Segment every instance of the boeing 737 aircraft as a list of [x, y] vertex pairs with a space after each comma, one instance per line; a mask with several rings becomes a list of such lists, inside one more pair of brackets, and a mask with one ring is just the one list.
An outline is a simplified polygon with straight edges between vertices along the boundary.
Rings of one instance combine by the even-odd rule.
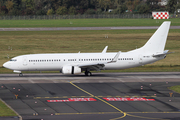
[[152, 63], [165, 58], [168, 53], [168, 50], [164, 50], [169, 30], [170, 25], [171, 21], [167, 21], [162, 23], [162, 24], [156, 31], [143, 47], [131, 51], [125, 52], [106, 52], [108, 47], [107, 45], [102, 52], [98, 53], [67, 53], [41, 54], [35, 54], [23, 55], [12, 58], [11, 60], [3, 64], [4, 67], [13, 70], [13, 72], [19, 73], [19, 76], [23, 76], [22, 71], [59, 71], [63, 73], [64, 74], [80, 74], [83, 70], [86, 76], [91, 75], [90, 71], [109, 70], [123, 69], [135, 67], [140, 66], [147, 64]]

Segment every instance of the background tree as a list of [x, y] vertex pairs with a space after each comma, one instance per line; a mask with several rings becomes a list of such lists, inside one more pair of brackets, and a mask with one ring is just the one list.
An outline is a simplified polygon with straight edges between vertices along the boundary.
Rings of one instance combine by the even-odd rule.
[[100, 8], [96, 10], [96, 14], [102, 14], [103, 10], [102, 12], [102, 8], [101, 10]]
[[138, 4], [136, 8], [137, 12], [138, 13], [142, 14], [149, 13], [149, 8], [147, 4], [139, 4], [139, 6]]
[[47, 1], [45, 0], [34, 0], [34, 5], [35, 13], [33, 14], [38, 15], [43, 15], [47, 13], [47, 10], [44, 9], [45, 5], [44, 6], [44, 1]]
[[35, 7], [34, 9], [35, 5], [34, 0], [22, 0], [22, 6], [24, 10], [24, 14], [27, 15], [33, 15], [35, 12]]
[[50, 4], [50, 7], [55, 11], [60, 7], [58, 6], [62, 6], [62, 0], [49, 0]]
[[113, 7], [114, 5], [114, 9], [112, 13], [115, 14], [120, 14], [125, 12], [128, 8], [126, 7], [125, 0], [115, 0], [114, 3]]
[[146, 6], [147, 5], [149, 9], [149, 13], [151, 13], [153, 11], [162, 11], [160, 10], [164, 11], [166, 11], [164, 10], [166, 9], [162, 10], [160, 4], [158, 4], [159, 0], [147, 0], [146, 2]]
[[10, 14], [12, 9], [13, 9], [13, 3], [14, 5], [13, 1], [8, 0], [6, 3], [6, 7], [8, 10], [9, 15]]
[[76, 3], [77, 5], [76, 0], [63, 0], [62, 3], [62, 5], [66, 7], [68, 10], [72, 5], [73, 7]]
[[52, 8], [47, 11], [47, 15], [53, 15], [54, 14], [54, 10]]
[[4, 11], [3, 7], [6, 7], [1, 5], [3, 4], [0, 2], [0, 16], [1, 16], [5, 15], [5, 11]]
[[117, 14], [125, 13], [126, 10], [131, 10], [133, 14], [134, 13], [150, 13], [153, 11], [163, 11], [167, 10], [171, 13], [174, 13], [179, 7], [180, 0], [169, 0], [168, 4], [166, 7], [159, 4], [160, 0], [0, 0], [0, 15], [44, 15], [49, 14], [47, 15], [54, 14], [85, 14], [83, 13], [90, 14], [104, 14], [108, 13], [108, 9], [113, 9], [112, 13]]
[[61, 6], [56, 10], [56, 14], [59, 15], [66, 15], [67, 13], [67, 8], [65, 6]]
[[6, 5], [6, 0], [0, 0], [0, 15], [6, 15], [8, 12], [8, 8], [7, 10], [5, 3]]
[[86, 10], [87, 11], [83, 14], [95, 14], [97, 12], [93, 9], [90, 9]]
[[[180, 0], [177, 0], [177, 4], [175, 9], [176, 9], [176, 13], [178, 13], [178, 11], [177, 10], [180, 9]], [[180, 13], [180, 12], [179, 11], [179, 13]]]
[[115, 10], [114, 9], [112, 13], [115, 14], [120, 14], [124, 13], [127, 9], [127, 8], [125, 4], [121, 4], [123, 5], [119, 5]]
[[126, 1], [126, 5], [129, 11], [132, 11], [134, 9], [133, 2], [134, 1], [128, 0]]
[[103, 9], [104, 11], [108, 11], [106, 10], [110, 7], [108, 6], [111, 6], [112, 3], [111, 0], [97, 0], [99, 4], [99, 7]]
[[21, 15], [22, 14], [21, 9], [22, 11], [22, 5], [21, 7], [22, 3], [22, 0], [13, 0], [13, 4], [14, 2], [13, 7], [13, 11], [12, 9], [11, 14], [16, 16], [17, 15]]
[[96, 0], [90, 0], [90, 2], [88, 3], [90, 3], [89, 7], [96, 10], [101, 8], [98, 7], [98, 1]]
[[169, 13], [174, 13], [176, 10], [177, 0], [168, 0], [167, 9], [167, 11], [171, 12]]
[[77, 14], [76, 8], [73, 6], [72, 5], [69, 9], [68, 13], [71, 15], [73, 15]]

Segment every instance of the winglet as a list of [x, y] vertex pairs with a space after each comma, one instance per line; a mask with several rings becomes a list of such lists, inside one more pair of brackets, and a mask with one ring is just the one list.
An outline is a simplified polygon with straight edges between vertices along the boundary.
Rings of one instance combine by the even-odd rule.
[[106, 53], [108, 46], [107, 46], [103, 49], [102, 53]]
[[115, 56], [111, 62], [110, 60], [110, 64], [112, 62], [116, 62], [121, 52], [120, 50]]

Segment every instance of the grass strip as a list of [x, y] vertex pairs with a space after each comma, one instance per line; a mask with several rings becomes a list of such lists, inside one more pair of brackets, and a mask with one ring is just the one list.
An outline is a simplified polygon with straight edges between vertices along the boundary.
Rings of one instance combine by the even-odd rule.
[[169, 87], [169, 89], [178, 93], [180, 93], [180, 85], [175, 85], [177, 86], [173, 86]]
[[98, 27], [123, 26], [157, 26], [161, 25], [164, 21], [169, 21], [173, 22], [171, 24], [172, 26], [176, 26], [180, 25], [180, 19], [178, 18], [171, 18], [173, 19], [164, 20], [144, 19], [59, 19], [53, 20], [55, 19], [47, 20], [0, 20], [0, 28], [26, 28], [49, 27]]
[[15, 112], [5, 105], [1, 100], [0, 98], [0, 117], [4, 117], [17, 116]]

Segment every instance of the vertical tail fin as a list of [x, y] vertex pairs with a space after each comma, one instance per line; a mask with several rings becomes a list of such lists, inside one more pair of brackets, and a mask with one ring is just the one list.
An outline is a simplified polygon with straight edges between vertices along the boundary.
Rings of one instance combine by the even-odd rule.
[[144, 52], [149, 53], [155, 53], [153, 54], [158, 53], [163, 53], [165, 46], [169, 30], [170, 26], [171, 21], [170, 23], [170, 21], [166, 21], [162, 23], [162, 24], [151, 37], [147, 42], [142, 48]]

